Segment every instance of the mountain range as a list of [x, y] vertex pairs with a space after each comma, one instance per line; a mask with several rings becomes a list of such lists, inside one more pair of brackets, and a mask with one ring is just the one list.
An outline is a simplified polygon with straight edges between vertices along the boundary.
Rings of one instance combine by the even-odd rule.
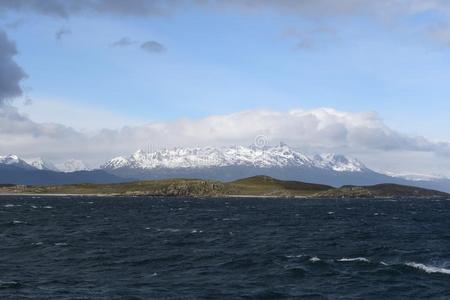
[[[15, 155], [0, 156], [0, 183], [41, 184], [54, 184], [83, 182], [102, 183], [109, 183], [134, 180], [177, 178], [197, 178], [226, 181], [231, 181], [246, 177], [261, 175], [271, 176], [283, 180], [296, 180], [306, 182], [331, 185], [337, 187], [345, 185], [371, 185], [385, 183], [391, 183], [416, 186], [450, 192], [450, 180], [443, 178], [429, 178], [423, 179], [415, 177], [414, 179], [388, 175], [373, 171], [358, 160], [343, 155], [333, 154], [306, 155], [284, 144], [261, 147], [254, 146], [179, 148], [161, 150], [149, 152], [140, 150], [127, 157], [116, 157], [108, 161], [95, 170], [86, 170], [83, 163], [75, 160], [58, 166], [50, 162], [39, 159], [33, 160], [24, 160]], [[11, 176], [16, 173], [16, 177]]]
[[371, 170], [359, 160], [342, 155], [334, 154], [306, 155], [282, 143], [280, 145], [260, 147], [253, 146], [245, 147], [241, 146], [229, 147], [178, 148], [147, 152], [140, 150], [127, 157], [116, 157], [105, 163], [100, 168], [114, 175], [125, 178], [150, 179], [179, 178], [199, 178], [215, 180], [230, 181], [241, 178], [262, 175], [270, 176], [284, 180], [294, 180], [335, 186], [350, 185], [371, 185], [385, 183], [392, 183], [417, 186], [450, 192], [450, 180], [438, 178], [430, 180], [409, 180], [401, 177], [391, 176]]
[[15, 184], [38, 185], [69, 184], [90, 182], [88, 183], [114, 183], [126, 181], [125, 179], [113, 175], [101, 170], [84, 170], [68, 172], [63, 172], [56, 169], [53, 164], [40, 160], [25, 161], [16, 155], [8, 155], [6, 156], [0, 156], [0, 184]]

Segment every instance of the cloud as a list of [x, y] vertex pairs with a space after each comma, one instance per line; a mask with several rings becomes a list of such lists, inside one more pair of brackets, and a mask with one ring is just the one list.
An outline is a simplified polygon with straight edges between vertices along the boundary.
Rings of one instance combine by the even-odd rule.
[[295, 14], [304, 17], [318, 18], [342, 16], [347, 17], [364, 15], [381, 17], [411, 15], [432, 11], [444, 13], [450, 13], [450, 3], [445, 0], [411, 0], [407, 1], [391, 0], [342, 0], [338, 1], [332, 0], [231, 0], [224, 1], [216, 0], [151, 0], [147, 1], [141, 0], [47, 0], [1, 0], [0, 5], [0, 10], [29, 11], [46, 15], [65, 18], [73, 15], [88, 14], [95, 14], [129, 16], [144, 17], [165, 15], [183, 7], [190, 5], [221, 10], [237, 9], [243, 11], [253, 12], [268, 11], [278, 11], [282, 13]]
[[154, 41], [146, 41], [141, 44], [140, 48], [145, 51], [149, 53], [163, 53], [167, 51], [166, 47], [158, 42]]
[[132, 40], [128, 37], [122, 37], [122, 38], [116, 41], [111, 44], [111, 47], [125, 47], [133, 45], [137, 43], [137, 42]]
[[[434, 142], [421, 137], [405, 135], [386, 126], [375, 113], [351, 113], [328, 108], [320, 108], [309, 110], [296, 109], [285, 112], [266, 110], [252, 110], [223, 115], [214, 115], [198, 119], [182, 119], [171, 122], [155, 122], [144, 125], [126, 126], [119, 129], [104, 129], [88, 133], [82, 132], [60, 124], [50, 123], [38, 123], [19, 113], [16, 108], [5, 106], [0, 111], [0, 136], [3, 152], [14, 153], [27, 157], [43, 156], [53, 159], [75, 158], [84, 160], [93, 166], [117, 155], [126, 155], [138, 149], [147, 147], [158, 148], [182, 146], [216, 146], [251, 145], [257, 136], [264, 136], [270, 144], [276, 144], [282, 141], [301, 150], [309, 152], [338, 152], [351, 155], [357, 153], [360, 158], [389, 154], [408, 153], [410, 158], [412, 153], [427, 153], [438, 158], [442, 166], [450, 166], [450, 144], [445, 142]], [[410, 160], [401, 162], [396, 158], [392, 165], [402, 163], [410, 167]], [[384, 157], [384, 162], [389, 161]]]
[[4, 104], [5, 102], [14, 98], [22, 95], [22, 90], [20, 84], [20, 81], [27, 77], [25, 73], [22, 69], [13, 59], [17, 52], [16, 46], [13, 42], [9, 40], [5, 32], [0, 29], [0, 106]]
[[58, 30], [55, 34], [55, 38], [58, 40], [60, 40], [66, 35], [72, 34], [70, 33], [72, 32], [68, 29], [62, 29]]
[[[405, 24], [412, 24], [407, 21], [423, 24], [419, 31], [426, 36], [429, 26], [446, 19], [450, 16], [450, 1], [444, 0], [339, 0], [231, 0], [224, 1], [216, 0], [127, 0], [12, 0], [0, 0], [0, 11], [29, 12], [59, 18], [67, 18], [75, 16], [103, 16], [144, 18], [170, 15], [187, 7], [195, 7], [201, 9], [219, 11], [232, 11], [242, 13], [249, 13], [255, 16], [262, 15], [267, 12], [297, 17], [303, 20], [307, 19], [316, 24], [336, 25], [333, 21], [337, 19], [346, 20], [367, 20], [393, 28], [399, 25], [413, 31], [417, 29]], [[322, 34], [319, 32], [313, 32], [297, 40], [297, 49], [314, 49], [317, 43], [316, 38]], [[438, 30], [428, 36], [436, 36], [435, 40], [448, 39], [448, 33]], [[433, 18], [423, 18], [418, 22], [416, 16], [433, 15]]]
[[[155, 41], [145, 41], [147, 42], [142, 42], [139, 47], [144, 51], [155, 54], [158, 53], [163, 53], [167, 51], [166, 47], [160, 43]], [[126, 37], [122, 37], [122, 38], [114, 42], [109, 46], [114, 47], [127, 47], [140, 43], [139, 41], [134, 41], [130, 39], [132, 38]]]
[[294, 0], [230, 0], [225, 2], [215, 1], [204, 1], [209, 4], [214, 4], [224, 8], [238, 8], [245, 11], [256, 12], [267, 10], [291, 14], [296, 14], [303, 17], [318, 18], [343, 17], [366, 16], [374, 16], [384, 18], [388, 17], [413, 15], [425, 12], [436, 11], [444, 13], [448, 13], [450, 9], [450, 3], [445, 0], [410, 0], [406, 1], [388, 0], [380, 0], [376, 1], [370, 0], [342, 0], [338, 1], [332, 0], [306, 0], [302, 1]]
[[149, 1], [141, 0], [57, 0], [2, 0], [0, 3], [0, 10], [29, 11], [49, 16], [63, 18], [67, 18], [74, 15], [91, 14], [116, 15], [125, 16], [136, 16], [143, 17], [165, 15], [175, 8], [184, 1], [173, 0], [169, 1], [157, 0], [151, 0]]

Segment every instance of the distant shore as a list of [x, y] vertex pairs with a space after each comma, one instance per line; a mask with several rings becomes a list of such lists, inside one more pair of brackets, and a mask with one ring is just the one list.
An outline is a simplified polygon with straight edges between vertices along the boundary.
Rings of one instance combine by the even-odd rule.
[[113, 184], [91, 184], [87, 183], [81, 184], [39, 186], [11, 185], [0, 187], [0, 196], [40, 196], [79, 197], [83, 196], [108, 197], [153, 197], [193, 197], [200, 198], [204, 197], [219, 198], [295, 198], [299, 199], [314, 198], [389, 198], [398, 197], [421, 198], [450, 198], [449, 194], [443, 192], [416, 187], [392, 184], [381, 184], [370, 186], [345, 186], [338, 188], [326, 185], [301, 182], [297, 181], [285, 181], [265, 176], [256, 176], [229, 182], [225, 182], [200, 179], [174, 179], [139, 181]]

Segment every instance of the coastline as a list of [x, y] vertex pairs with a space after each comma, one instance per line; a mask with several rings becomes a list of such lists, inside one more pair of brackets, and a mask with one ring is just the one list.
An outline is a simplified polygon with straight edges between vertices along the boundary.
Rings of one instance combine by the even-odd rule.
[[268, 196], [260, 195], [223, 195], [201, 196], [192, 195], [190, 196], [175, 196], [153, 195], [149, 195], [141, 194], [143, 195], [136, 194], [130, 195], [113, 193], [111, 194], [100, 193], [88, 194], [59, 193], [0, 193], [0, 197], [5, 196], [30, 196], [34, 197], [38, 196], [49, 197], [107, 197], [159, 197], [178, 198], [182, 198], [186, 197], [191, 198], [291, 198], [302, 199], [313, 198], [315, 197], [301, 196], [286, 196], [266, 195]]

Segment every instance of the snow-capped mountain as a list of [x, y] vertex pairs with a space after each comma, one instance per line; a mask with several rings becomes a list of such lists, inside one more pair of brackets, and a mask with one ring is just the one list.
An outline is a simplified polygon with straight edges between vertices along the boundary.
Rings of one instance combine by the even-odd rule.
[[[101, 170], [95, 170], [79, 172], [62, 172], [56, 169], [53, 164], [41, 159], [22, 159], [16, 155], [9, 155], [5, 156], [0, 156], [0, 184], [15, 184], [38, 185], [60, 184], [93, 183], [115, 183], [127, 181], [127, 179], [122, 178]], [[65, 165], [66, 170], [74, 170], [84, 168], [84, 164], [71, 161]]]
[[70, 172], [83, 171], [88, 170], [88, 169], [84, 163], [80, 160], [72, 159], [70, 159], [62, 163], [56, 165], [57, 169], [62, 172]]
[[354, 158], [352, 158], [342, 155], [328, 153], [326, 154], [315, 155], [313, 160], [316, 167], [321, 167], [327, 169], [333, 170], [339, 172], [363, 172], [369, 169], [360, 161]]
[[7, 166], [11, 166], [20, 168], [25, 169], [34, 169], [34, 167], [30, 165], [24, 160], [20, 158], [16, 155], [7, 155], [5, 156], [0, 156], [0, 165]]
[[148, 170], [153, 169], [203, 168], [220, 167], [241, 166], [261, 168], [284, 168], [291, 167], [316, 168], [341, 172], [361, 172], [368, 169], [360, 161], [340, 155], [332, 154], [317, 155], [312, 157], [303, 154], [283, 144], [278, 145], [280, 146], [259, 148], [254, 146], [246, 147], [241, 146], [221, 148], [206, 147], [202, 148], [182, 148], [168, 149], [152, 152], [146, 152], [139, 150], [127, 158], [123, 157], [116, 157], [104, 164], [101, 168], [109, 170], [115, 170], [123, 168]]
[[7, 155], [5, 156], [0, 156], [0, 166], [11, 166], [16, 167], [21, 169], [34, 170], [39, 170], [61, 172], [66, 172], [84, 171], [88, 169], [82, 161], [73, 159], [68, 160], [62, 163], [56, 165], [49, 161], [45, 160], [41, 158], [27, 159], [23, 159], [16, 155]]
[[46, 170], [55, 171], [59, 171], [57, 167], [51, 162], [43, 159], [41, 158], [37, 158], [33, 159], [29, 159], [25, 160], [29, 165], [39, 170]]

